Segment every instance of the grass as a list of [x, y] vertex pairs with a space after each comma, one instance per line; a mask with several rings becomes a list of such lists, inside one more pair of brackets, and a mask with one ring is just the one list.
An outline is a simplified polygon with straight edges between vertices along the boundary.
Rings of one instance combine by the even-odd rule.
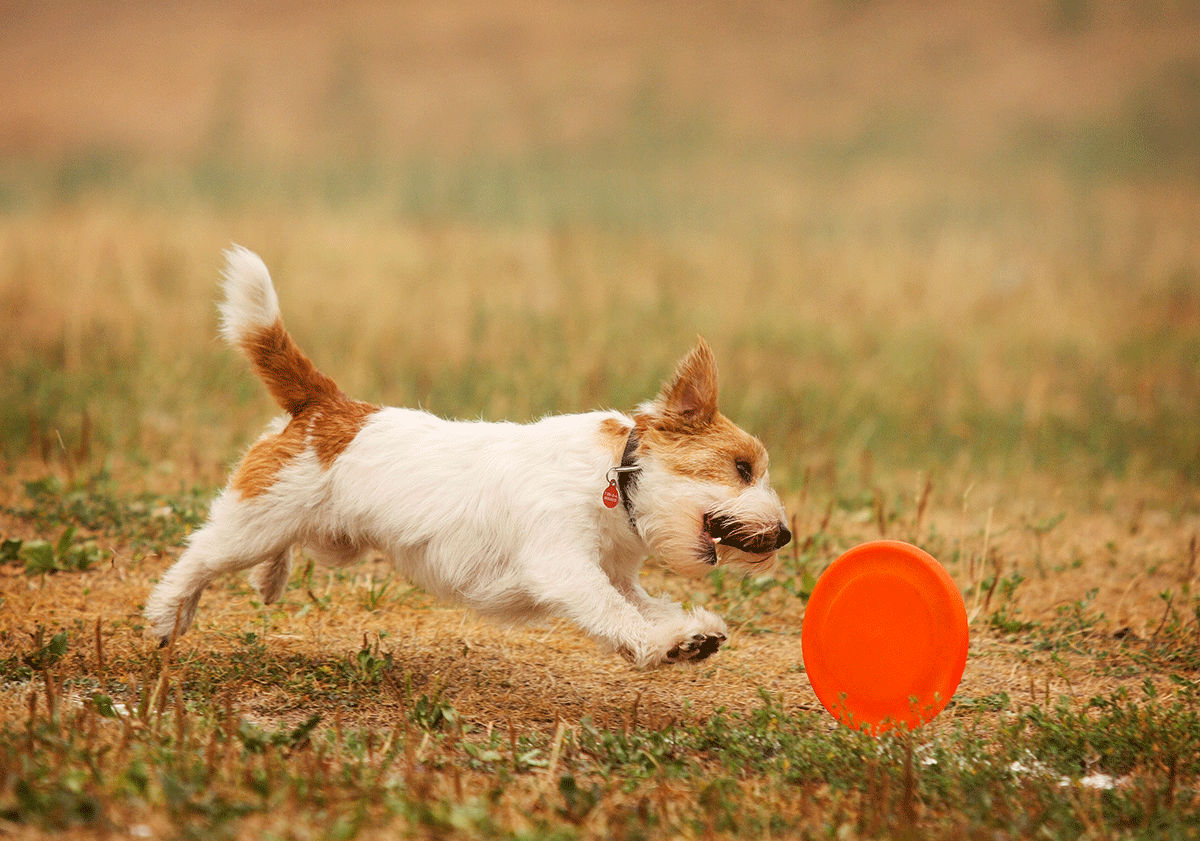
[[[289, 322], [318, 359], [353, 392], [389, 402], [418, 402], [440, 413], [521, 419], [565, 408], [634, 404], [645, 396], [700, 331], [720, 348], [729, 412], [784, 453], [835, 452], [839, 461], [856, 460], [863, 449], [905, 467], [954, 465], [964, 455], [978, 468], [1062, 467], [1082, 479], [1130, 475], [1191, 483], [1197, 476], [1197, 431], [1188, 420], [1198, 397], [1190, 368], [1196, 354], [1185, 274], [1103, 286], [1101, 264], [1058, 265], [1067, 255], [1045, 256], [1037, 276], [1004, 281], [989, 276], [1004, 267], [970, 267], [966, 254], [942, 268], [927, 268], [917, 245], [892, 248], [887, 275], [876, 275], [856, 251], [861, 238], [797, 253], [788, 234], [754, 236], [738, 261], [739, 238], [671, 234], [651, 247], [643, 238], [578, 229], [499, 232], [449, 222], [429, 230], [391, 227], [373, 211], [340, 214], [302, 213], [283, 236], [262, 229], [262, 221], [220, 223], [195, 210], [172, 232], [140, 233], [158, 211], [115, 212], [102, 225], [135, 233], [82, 269], [56, 264], [53, 236], [38, 235], [39, 215], [10, 217], [3, 271], [24, 342], [10, 347], [0, 406], [0, 425], [9, 459], [29, 450], [55, 455], [93, 446], [127, 455], [175, 449], [174, 460], [212, 451], [179, 453], [177, 422], [206, 429], [232, 404], [240, 420], [215, 449], [228, 454], [263, 415], [260, 396], [235, 359], [213, 344], [212, 279], [219, 251], [234, 236], [263, 248], [277, 269]], [[796, 484], [805, 465], [783, 458], [785, 483]], [[326, 305], [330, 285], [348, 290], [343, 304]], [[65, 231], [91, 217], [89, 209], [75, 208]], [[1109, 226], [1112, 233], [1144, 221], [1123, 217]], [[428, 312], [439, 314], [436, 332], [421, 325]], [[949, 247], [965, 246], [977, 232], [965, 231]], [[512, 341], [519, 335], [537, 335], [535, 345]], [[914, 277], [893, 288], [890, 277]]]
[[[112, 679], [117, 664], [103, 654], [102, 635], [83, 644], [63, 632], [21, 657], [39, 676], [24, 716], [9, 720], [0, 733], [8, 795], [1, 812], [8, 821], [48, 830], [138, 828], [187, 836], [364, 837], [401, 834], [422, 837], [509, 838], [640, 837], [853, 832], [865, 836], [961, 837], [963, 831], [1069, 838], [1103, 825], [1128, 838], [1187, 837], [1195, 831], [1200, 745], [1194, 682], [1168, 700], [1148, 679], [1135, 694], [1125, 689], [1075, 705], [1067, 698], [1015, 707], [1006, 696], [961, 700], [952, 722], [929, 733], [886, 736], [877, 740], [831, 725], [823, 713], [791, 707], [767, 691], [747, 711], [712, 710], [702, 717], [674, 720], [634, 702], [620, 726], [599, 724], [589, 716], [551, 726], [465, 720], [440, 689], [416, 695], [410, 676], [372, 644], [325, 665], [328, 680], [349, 703], [330, 706], [319, 696], [289, 686], [318, 710], [294, 725], [258, 724], [239, 707], [234, 689], [245, 681], [223, 674], [223, 692], [196, 686], [195, 678], [218, 665], [208, 658], [149, 657], [137, 678]], [[355, 727], [344, 720], [370, 696], [390, 713], [387, 727]], [[276, 669], [275, 661], [255, 638], [234, 650], [250, 669]], [[1119, 781], [1110, 789], [1088, 788], [1098, 774]], [[73, 653], [77, 664], [66, 679], [63, 665]], [[305, 662], [292, 667], [316, 672], [320, 664]]]
[[[163, 534], [158, 509], [189, 510], [192, 495], [128, 495], [101, 479], [77, 486], [29, 482], [22, 503], [7, 509], [8, 522], [51, 525], [73, 517], [96, 544], [117, 546], [114, 557], [82, 569], [31, 570], [6, 562], [0, 671], [6, 715], [0, 731], [0, 815], [14, 831], [102, 836], [123, 828], [152, 837], [377, 837], [550, 838], [780, 835], [955, 838], [977, 833], [1072, 838], [1099, 828], [1123, 838], [1190, 837], [1200, 815], [1200, 726], [1196, 687], [1200, 603], [1188, 587], [1160, 596], [1158, 612], [1142, 631], [1115, 633], [1094, 588], [1073, 601], [1051, 604], [1015, 571], [995, 586], [985, 577], [964, 594], [968, 605], [980, 605], [966, 679], [947, 712], [922, 731], [873, 739], [836, 726], [811, 695], [799, 659], [799, 619], [815, 578], [840, 550], [879, 531], [910, 536], [915, 528], [960, 581], [969, 580], [983, 534], [960, 539], [933, 525], [941, 513], [887, 502], [883, 514], [812, 485], [804, 510], [825, 510], [771, 576], [741, 577], [720, 569], [696, 584], [651, 571], [652, 585], [723, 612], [736, 632], [732, 647], [701, 667], [636, 675], [594, 653], [590, 643], [568, 628], [501, 631], [440, 607], [381, 568], [298, 572], [280, 606], [258, 606], [242, 581], [221, 581], [207, 599], [198, 634], [161, 653], [145, 640], [129, 592], [143, 592], [159, 565], [152, 552]], [[1046, 542], [1064, 526], [1039, 524], [988, 541], [1010, 552], [1009, 536], [1031, 547], [1038, 532]], [[1076, 571], [1066, 564], [1046, 577], [1061, 588]], [[1168, 555], [1159, 573], [1179, 576]], [[75, 499], [64, 514], [58, 498]]]
[[[999, 21], [984, 3], [930, 11], [876, 4], [815, 2], [753, 8], [736, 20], [651, 6], [609, 15], [584, 4], [550, 11], [544, 32], [502, 3], [413, 23], [384, 8], [333, 21], [315, 9], [278, 30], [278, 16], [208, 10], [203, 24], [115, 5], [106, 21], [20, 17], [0, 50], [33, 50], [8, 77], [0, 143], [0, 392], [0, 835], [77, 838], [1190, 838], [1200, 830], [1200, 599], [1196, 556], [1200, 522], [1200, 330], [1195, 13], [1187, 4], [1020, 3]], [[647, 587], [721, 612], [733, 631], [720, 655], [696, 667], [634, 673], [565, 624], [502, 630], [429, 598], [375, 559], [336, 573], [301, 561], [280, 604], [261, 606], [242, 579], [218, 581], [204, 598], [195, 632], [161, 653], [145, 638], [140, 605], [274, 408], [238, 358], [217, 342], [213, 302], [220, 250], [234, 240], [258, 249], [273, 269], [288, 324], [304, 348], [353, 396], [455, 416], [519, 420], [646, 400], [700, 332], [717, 350], [725, 412], [765, 441], [797, 538], [768, 576], [719, 570], [692, 582], [649, 565]], [[973, 635], [964, 682], [947, 710], [922, 731], [871, 739], [835, 725], [811, 692], [799, 652], [805, 602], [823, 569], [852, 544], [883, 535], [917, 542], [942, 561], [964, 594]], [[153, 107], [111, 67], [154, 67], [174, 110]], [[57, 67], [110, 92], [76, 111]], [[86, 25], [91, 50], [69, 51], [71, 30]], [[523, 46], [486, 51], [495, 30]], [[443, 96], [432, 118], [414, 89]], [[29, 102], [58, 104], [23, 123]], [[428, 31], [455, 47], [429, 50]]]

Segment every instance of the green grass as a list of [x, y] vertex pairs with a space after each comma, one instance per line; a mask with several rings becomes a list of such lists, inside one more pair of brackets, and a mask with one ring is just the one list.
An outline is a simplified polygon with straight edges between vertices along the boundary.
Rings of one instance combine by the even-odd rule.
[[[0, 728], [0, 818], [14, 831], [90, 837], [141, 826], [157, 837], [572, 839], [576, 838], [807, 837], [925, 838], [1002, 837], [1076, 838], [1101, 826], [1114, 838], [1188, 838], [1200, 828], [1200, 710], [1195, 653], [1200, 603], [1189, 590], [1163, 594], [1160, 622], [1143, 638], [1114, 635], [1092, 593], [1050, 610], [1019, 606], [1029, 580], [1015, 572], [964, 594], [967, 604], [983, 603], [985, 618], [973, 633], [1019, 649], [1008, 691], [980, 694], [961, 690], [935, 727], [874, 738], [837, 726], [822, 710], [759, 687], [757, 703], [662, 711], [638, 693], [619, 721], [597, 721], [586, 713], [554, 723], [464, 715], [455, 702], [463, 680], [414, 666], [410, 644], [383, 631], [356, 647], [279, 652], [268, 638], [331, 606], [308, 570], [294, 576], [284, 603], [256, 610], [260, 624], [197, 632], [216, 639], [164, 651], [126, 641], [140, 625], [119, 606], [125, 587], [92, 598], [115, 613], [92, 626], [83, 617], [26, 636], [0, 630], [0, 675], [9, 712]], [[797, 610], [833, 554], [849, 540], [870, 493], [838, 498], [813, 487], [813, 505], [830, 510], [823, 525], [787, 551], [771, 577], [746, 577], [715, 570], [702, 587], [707, 606], [723, 612], [742, 639], [781, 639], [798, 631], [777, 618]], [[151, 508], [192, 511], [193, 494], [125, 495], [103, 477], [88, 483], [30, 482], [8, 516], [41, 532], [82, 528], [103, 544], [115, 540], [129, 560], [172, 536]], [[920, 525], [921, 507], [884, 499], [880, 522], [894, 534], [923, 528], [923, 543], [962, 578], [966, 558], [956, 557], [957, 539]], [[337, 572], [336, 592], [350, 590], [339, 611], [409, 611], [387, 577], [356, 585], [356, 571]], [[1019, 665], [1048, 655], [1070, 692], [1052, 695], [1049, 687]], [[105, 584], [94, 567], [46, 570], [40, 590], [86, 579]], [[1105, 670], [1123, 675], [1116, 688], [1091, 694], [1072, 688]], [[1066, 526], [1053, 516], [1026, 529], [1048, 540]], [[247, 595], [243, 583], [230, 581], [205, 604]], [[1111, 788], [1088, 788], [1098, 774], [1112, 779]]]
[[[143, 683], [113, 690], [82, 674], [67, 679], [55, 666], [65, 652], [39, 669], [47, 684], [32, 696], [26, 718], [0, 726], [0, 763], [4, 770], [0, 815], [11, 825], [54, 831], [75, 828], [112, 831], [145, 821], [178, 837], [308, 837], [344, 838], [393, 836], [482, 838], [679, 837], [858, 833], [865, 837], [959, 838], [964, 830], [1017, 837], [1074, 838], [1100, 824], [1123, 838], [1186, 838], [1197, 830], [1200, 723], [1194, 701], [1161, 702], [1149, 685], [1139, 697], [1121, 692], [1077, 705], [1063, 701], [1013, 711], [1002, 697], [932, 736], [892, 735], [875, 740], [829, 724], [825, 715], [794, 710], [764, 691], [760, 707], [741, 714], [717, 710], [701, 723], [640, 722], [627, 729], [601, 728], [587, 719], [553, 731], [463, 722], [446, 700], [407, 697], [404, 716], [383, 730], [348, 727], [315, 713], [294, 726], [264, 727], [247, 720], [230, 699], [222, 703], [188, 679], [204, 665], [148, 663]], [[362, 693], [361, 675], [350, 669], [336, 679], [350, 699]], [[1079, 780], [1099, 773], [1121, 781], [1109, 790], [1089, 790]], [[394, 686], [397, 678], [384, 663], [380, 678]], [[116, 705], [108, 691], [138, 700]]]

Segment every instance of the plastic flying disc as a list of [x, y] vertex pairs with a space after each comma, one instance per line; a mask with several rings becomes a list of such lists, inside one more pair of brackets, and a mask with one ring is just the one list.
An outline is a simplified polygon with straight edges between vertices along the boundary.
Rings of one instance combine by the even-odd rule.
[[802, 626], [802, 646], [805, 668], [818, 699], [833, 716], [847, 726], [877, 734], [899, 725], [912, 729], [930, 721], [947, 705], [961, 680], [967, 656], [969, 636], [964, 601], [949, 574], [932, 556], [915, 546], [900, 541], [882, 540], [862, 544], [844, 553], [820, 576], [807, 605]]

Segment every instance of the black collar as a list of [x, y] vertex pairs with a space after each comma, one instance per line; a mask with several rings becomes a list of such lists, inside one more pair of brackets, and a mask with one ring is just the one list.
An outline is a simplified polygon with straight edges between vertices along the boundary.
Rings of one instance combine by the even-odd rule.
[[616, 483], [620, 498], [631, 527], [636, 532], [636, 522], [632, 506], [631, 494], [637, 484], [639, 474], [641, 469], [634, 458], [640, 441], [635, 429], [631, 429], [619, 466], [610, 470], [610, 482], [612, 474], [616, 474]]
[[635, 429], [631, 431], [624, 450], [618, 476], [618, 488], [620, 492], [623, 505], [630, 521], [631, 525], [635, 525], [630, 493], [637, 483], [640, 468], [636, 463], [634, 457], [640, 441]]

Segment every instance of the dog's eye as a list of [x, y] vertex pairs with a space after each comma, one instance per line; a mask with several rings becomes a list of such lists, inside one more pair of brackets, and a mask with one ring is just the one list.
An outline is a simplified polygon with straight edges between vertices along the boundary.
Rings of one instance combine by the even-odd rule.
[[751, 465], [748, 461], [739, 459], [735, 463], [736, 470], [741, 480], [747, 484], [753, 483], [753, 470]]

